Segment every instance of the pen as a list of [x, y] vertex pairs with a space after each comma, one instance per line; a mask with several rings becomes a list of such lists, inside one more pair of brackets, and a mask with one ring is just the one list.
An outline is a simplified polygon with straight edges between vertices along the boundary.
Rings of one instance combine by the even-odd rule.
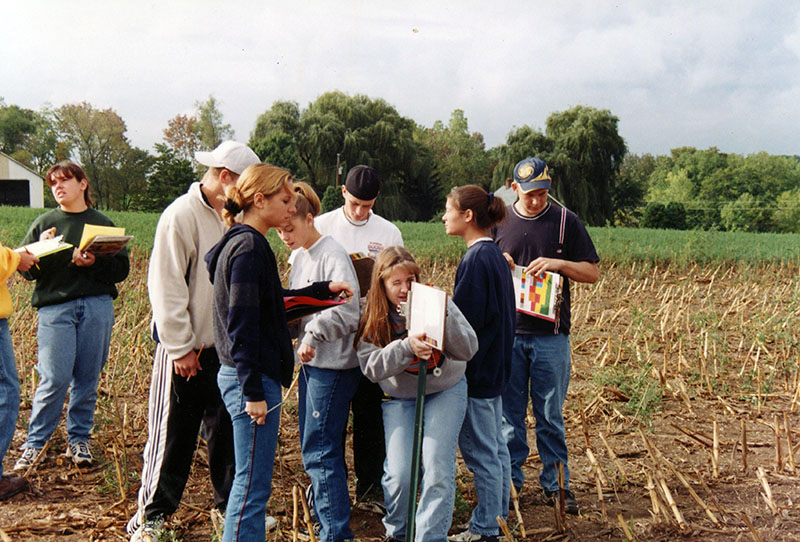
[[[198, 361], [199, 363], [199, 358], [203, 350], [205, 345], [204, 346], [204, 342], [199, 349], [196, 354], [196, 358]], [[189, 375], [186, 380], [188, 383], [189, 379], [190, 381], [191, 375]]]
[[[32, 254], [26, 247], [25, 249], [26, 253], [30, 255], [32, 255]], [[38, 263], [34, 263], [34, 264], [38, 271], [39, 270], [40, 270]]]

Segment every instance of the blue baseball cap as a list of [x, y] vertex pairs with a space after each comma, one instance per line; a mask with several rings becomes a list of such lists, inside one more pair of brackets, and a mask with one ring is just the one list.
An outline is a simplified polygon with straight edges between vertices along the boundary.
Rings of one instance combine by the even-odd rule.
[[539, 158], [531, 157], [527, 157], [516, 164], [513, 174], [514, 180], [524, 194], [537, 189], [551, 189], [551, 179], [549, 175], [548, 168], [544, 161]]

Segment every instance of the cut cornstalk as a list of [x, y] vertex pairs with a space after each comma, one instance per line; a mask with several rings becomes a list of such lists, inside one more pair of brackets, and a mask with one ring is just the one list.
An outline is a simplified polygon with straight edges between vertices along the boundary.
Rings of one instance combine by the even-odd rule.
[[303, 519], [306, 525], [307, 530], [309, 538], [309, 542], [316, 542], [316, 537], [314, 531], [313, 524], [308, 504], [305, 497], [305, 492], [299, 489], [298, 494], [303, 510]]
[[678, 430], [696, 441], [701, 444], [707, 447], [712, 448], [713, 446], [713, 442], [709, 442], [707, 436], [685, 429], [676, 424], [672, 423], [670, 425], [674, 428]]
[[604, 475], [591, 449], [587, 447], [586, 454], [591, 464], [595, 470], [597, 475], [604, 486], [605, 485], [609, 485], [607, 480]]
[[520, 511], [519, 502], [519, 496], [517, 491], [513, 483], [510, 486], [511, 496], [513, 505], [519, 528], [520, 535], [522, 538], [526, 538], [526, 533], [522, 516]]
[[776, 472], [782, 472], [783, 468], [782, 446], [781, 431], [781, 427], [778, 421], [777, 415], [773, 415], [773, 430], [775, 438], [775, 452]]
[[506, 522], [502, 516], [497, 516], [496, 519], [500, 528], [503, 532], [505, 536], [505, 540], [509, 542], [514, 542], [514, 539], [510, 531]]
[[585, 415], [585, 411], [583, 403], [583, 398], [581, 394], [579, 397], [579, 407], [581, 423], [586, 445], [587, 450], [591, 450], [591, 444]]
[[766, 477], [766, 473], [762, 466], [757, 469], [757, 476], [761, 484], [764, 491], [762, 495], [767, 505], [775, 516], [778, 514], [778, 507], [774, 501], [770, 487]]
[[[720, 527], [722, 526], [714, 514], [699, 495], [695, 492], [691, 485], [686, 478], [655, 446], [648, 438], [648, 449], [656, 460], [667, 467], [676, 477], [679, 481], [687, 490], [695, 501], [704, 511], [715, 526]], [[670, 500], [672, 495], [668, 495], [668, 490], [665, 488], [665, 493]]]
[[607, 521], [607, 514], [606, 507], [604, 499], [602, 486], [599, 474], [599, 471], [595, 478], [596, 488], [599, 506], [601, 511], [601, 517], [604, 523]]
[[293, 506], [292, 525], [292, 542], [297, 542], [298, 538], [299, 530], [298, 519], [298, 491], [299, 489], [297, 485], [294, 485], [292, 489]]
[[744, 522], [747, 526], [754, 541], [755, 542], [763, 542], [758, 532], [755, 528], [747, 514], [741, 511], [741, 516]]
[[660, 521], [661, 515], [665, 513], [660, 503], [661, 503], [656, 487], [650, 474], [646, 472], [647, 483], [646, 488], [650, 497], [653, 518], [656, 522]]
[[664, 459], [666, 464], [679, 480], [699, 506], [703, 509], [706, 514], [715, 526], [722, 527], [722, 526], [716, 516], [698, 494], [693, 489], [686, 478], [668, 461]]
[[623, 467], [615, 453], [606, 439], [603, 433], [599, 431], [599, 435], [601, 440], [605, 446], [612, 460], [620, 474], [622, 483], [626, 483], [626, 475]]
[[794, 473], [795, 471], [794, 450], [791, 431], [786, 412], [784, 410], [783, 415], [783, 420], [786, 433], [788, 448], [788, 454], [789, 468], [790, 472]]
[[122, 475], [122, 471], [119, 460], [117, 451], [116, 442], [112, 438], [112, 451], [118, 483], [120, 496], [123, 501], [126, 497], [125, 484], [124, 479]]
[[743, 418], [741, 421], [741, 435], [742, 457], [742, 471], [746, 471], [748, 466], [747, 463], [747, 455], [748, 451], [747, 442], [747, 436], [746, 423]]
[[688, 533], [689, 529], [682, 514], [678, 508], [676, 503], [667, 485], [666, 481], [663, 477], [659, 477], [658, 480], [659, 485], [678, 524], [680, 529], [684, 533]]
[[633, 542], [635, 539], [623, 517], [618, 511], [617, 516], [618, 522], [624, 533], [628, 541]]
[[719, 475], [719, 446], [718, 429], [718, 425], [716, 421], [712, 421], [713, 440], [713, 444], [711, 457], [713, 477], [718, 479]]
[[562, 533], [566, 532], [565, 509], [564, 480], [564, 464], [558, 461], [555, 465], [559, 490], [554, 502], [554, 510], [556, 529], [557, 532]]

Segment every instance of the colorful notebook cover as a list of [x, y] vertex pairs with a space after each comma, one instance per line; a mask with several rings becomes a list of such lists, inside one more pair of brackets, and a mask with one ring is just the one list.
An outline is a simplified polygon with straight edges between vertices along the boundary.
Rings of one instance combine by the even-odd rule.
[[534, 277], [525, 273], [523, 267], [517, 265], [512, 273], [514, 283], [517, 311], [554, 322], [558, 319], [562, 297], [563, 277], [556, 273], [544, 272]]

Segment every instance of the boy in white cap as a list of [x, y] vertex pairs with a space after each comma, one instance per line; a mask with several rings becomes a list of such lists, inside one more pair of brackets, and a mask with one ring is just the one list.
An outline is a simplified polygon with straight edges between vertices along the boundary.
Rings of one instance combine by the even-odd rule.
[[148, 410], [148, 440], [145, 446], [137, 512], [126, 526], [132, 541], [156, 540], [162, 531], [165, 519], [177, 509], [189, 474], [200, 425], [204, 424], [215, 503], [220, 512], [224, 512], [234, 475], [234, 451], [231, 421], [220, 395], [216, 377], [220, 365], [214, 346], [212, 319], [213, 288], [202, 259], [227, 230], [221, 216], [225, 186], [234, 185], [247, 166], [260, 163], [258, 156], [246, 145], [233, 141], [225, 141], [212, 151], [197, 152], [194, 159], [209, 168], [204, 177], [165, 209], [157, 225], [148, 274], [148, 290], [153, 313], [152, 332], [156, 344]]
[[593, 283], [598, 279], [598, 257], [593, 243], [580, 219], [573, 212], [549, 202], [548, 197], [551, 181], [546, 163], [539, 158], [527, 157], [515, 166], [513, 187], [519, 199], [507, 208], [507, 218], [497, 227], [494, 237], [510, 264], [524, 265], [527, 274], [534, 276], [544, 271], [562, 274], [564, 278], [563, 297], [559, 319], [553, 322], [518, 312], [511, 362], [511, 374], [502, 397], [504, 430], [511, 460], [511, 476], [513, 485], [520, 491], [524, 481], [522, 466], [528, 455], [526, 416], [529, 395], [536, 423], [536, 442], [543, 468], [539, 477], [545, 501], [550, 505], [560, 496], [556, 472], [556, 463], [564, 464], [564, 503], [566, 513], [578, 515], [578, 504], [570, 489], [566, 444], [562, 411], [570, 379], [570, 279], [578, 282]]

